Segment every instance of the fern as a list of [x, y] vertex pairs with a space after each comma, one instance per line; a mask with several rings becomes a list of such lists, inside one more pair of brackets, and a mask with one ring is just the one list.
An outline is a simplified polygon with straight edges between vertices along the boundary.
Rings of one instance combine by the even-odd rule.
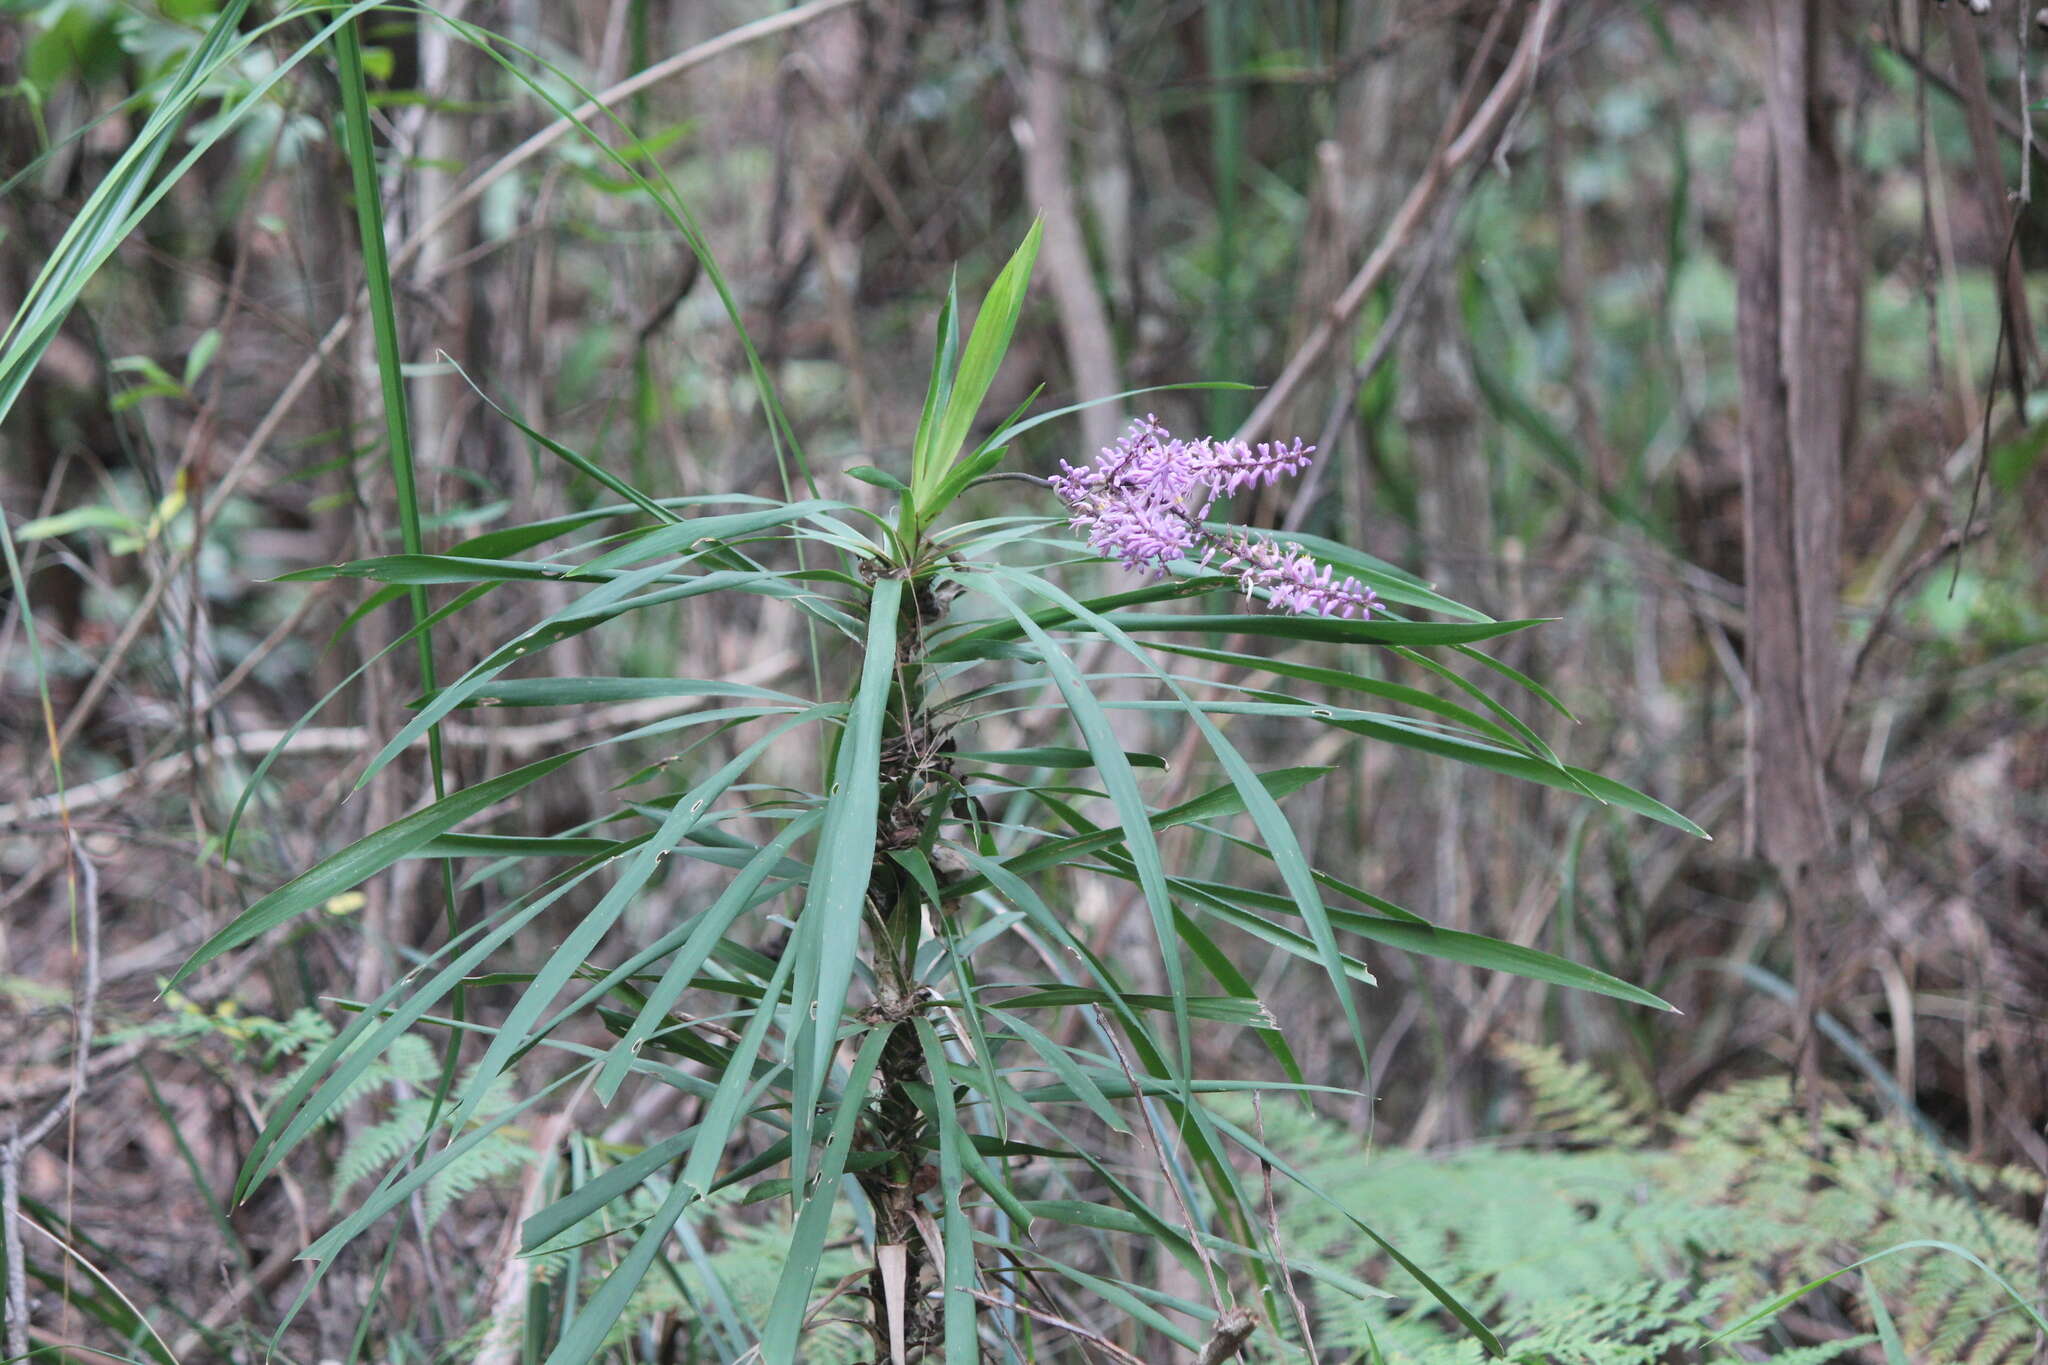
[[[279, 1079], [277, 1091], [287, 1091], [311, 1058], [335, 1036], [334, 1026], [313, 1009], [301, 1008], [283, 1020], [241, 1012], [232, 999], [207, 1010], [175, 990], [166, 994], [167, 1015], [128, 1032], [127, 1036], [146, 1036], [176, 1048], [193, 1048], [208, 1042], [225, 1042], [242, 1058], [268, 1065], [295, 1058], [301, 1064]], [[341, 1208], [355, 1187], [406, 1155], [419, 1142], [434, 1108], [425, 1094], [390, 1100], [383, 1118], [352, 1135], [336, 1162], [331, 1207]], [[424, 1220], [431, 1227], [464, 1194], [524, 1167], [535, 1155], [521, 1130], [509, 1126], [487, 1136], [429, 1182], [422, 1196]], [[390, 1090], [430, 1092], [440, 1078], [440, 1063], [429, 1042], [415, 1034], [401, 1035], [349, 1083], [324, 1126], [331, 1126], [346, 1106]], [[497, 1078], [469, 1125], [483, 1126], [517, 1101], [508, 1075]]]
[[[1508, 1055], [1525, 1078], [1540, 1126], [1562, 1144], [1548, 1149], [1485, 1147], [1439, 1156], [1387, 1150], [1362, 1159], [1350, 1132], [1302, 1112], [1272, 1108], [1264, 1115], [1273, 1146], [1293, 1153], [1336, 1202], [1361, 1214], [1493, 1322], [1516, 1361], [1625, 1365], [1705, 1358], [1716, 1334], [1790, 1286], [1831, 1275], [1862, 1256], [1910, 1241], [1936, 1240], [1965, 1246], [2022, 1291], [2037, 1293], [2032, 1226], [1999, 1205], [2042, 1193], [2036, 1174], [1970, 1163], [1936, 1148], [1911, 1129], [1838, 1104], [1824, 1112], [1819, 1146], [1784, 1080], [1745, 1080], [1699, 1098], [1686, 1113], [1659, 1121], [1626, 1100], [1610, 1080], [1547, 1049], [1515, 1048]], [[1868, 1266], [1862, 1273], [1890, 1311], [1910, 1360], [2015, 1365], [2031, 1350], [2032, 1324], [1991, 1279], [1960, 1257], [1916, 1248]], [[1480, 1360], [1476, 1347], [1421, 1287], [1395, 1267], [1371, 1260], [1362, 1268], [1393, 1297], [1374, 1301], [1316, 1290], [1317, 1342], [1327, 1357], [1399, 1365], [1463, 1365]], [[1833, 1360], [1877, 1340], [1852, 1276], [1809, 1297], [1796, 1342], [1787, 1325], [1758, 1325], [1739, 1358], [1802, 1365]], [[1317, 1200], [1294, 1198], [1282, 1215], [1302, 1252], [1343, 1265], [1362, 1259], [1349, 1224]]]
[[[385, 1169], [417, 1145], [435, 1111], [431, 1097], [422, 1095], [393, 1102], [385, 1119], [353, 1135], [338, 1161], [334, 1179], [333, 1207], [341, 1207], [352, 1187]], [[428, 1182], [423, 1197], [422, 1216], [430, 1228], [456, 1199], [490, 1180], [514, 1173], [536, 1157], [524, 1133], [511, 1125], [490, 1134]], [[367, 1084], [359, 1079], [351, 1090], [366, 1090], [383, 1080], [424, 1088], [437, 1079], [437, 1066], [423, 1040], [408, 1035], [399, 1042], [419, 1044], [417, 1051], [395, 1047], [364, 1074], [386, 1072]], [[467, 1129], [486, 1125], [517, 1101], [509, 1075], [501, 1075], [492, 1082]]]

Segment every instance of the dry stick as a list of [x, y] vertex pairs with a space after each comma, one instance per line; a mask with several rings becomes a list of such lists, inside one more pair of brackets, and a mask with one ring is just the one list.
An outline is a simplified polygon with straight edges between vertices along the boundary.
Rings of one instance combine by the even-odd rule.
[[1140, 1128], [1158, 1164], [1167, 1189], [1172, 1196], [1191, 1243], [1204, 1269], [1212, 1300], [1221, 1315], [1226, 1312], [1214, 1265], [1165, 1154], [1142, 1086], [1115, 1033], [1102, 1018], [1100, 1007], [1090, 1007], [1094, 1012], [1099, 1032], [1108, 1042], [1129, 1082], [1143, 1118]]
[[2020, 125], [2020, 179], [2018, 201], [2022, 209], [2031, 202], [2031, 163], [2033, 147], [2030, 83], [2028, 65], [2032, 24], [2028, 12], [2030, 5], [2023, 0], [2013, 6], [2017, 24], [2018, 51], [2017, 72], [2018, 94], [2018, 118]]
[[[298, 731], [271, 729], [225, 733], [193, 748], [88, 783], [0, 807], [0, 828], [47, 818], [59, 812], [76, 812], [107, 804], [137, 787], [151, 787], [178, 775], [193, 764], [228, 755], [260, 754], [286, 740], [285, 753], [296, 755], [360, 752], [373, 741], [367, 726], [307, 727]], [[682, 714], [705, 704], [703, 697], [648, 699], [579, 712], [563, 719], [522, 726], [491, 727], [450, 723], [443, 726], [444, 738], [453, 746], [475, 748], [494, 747], [515, 754], [537, 752], [614, 725], [640, 725]], [[795, 666], [795, 657], [784, 651], [735, 675], [735, 684], [753, 685], [784, 674]]]
[[1323, 457], [1311, 466], [1283, 522], [1284, 531], [1297, 531], [1318, 499], [1322, 478], [1332, 463], [1335, 447], [1347, 413], [1354, 411], [1363, 390], [1382, 366], [1408, 320], [1425, 281], [1435, 267], [1444, 244], [1449, 240], [1465, 191], [1461, 190], [1440, 215], [1430, 236], [1407, 273], [1366, 357], [1355, 367], [1348, 386], [1335, 393], [1315, 448]]
[[1537, 70], [1544, 42], [1562, 0], [1542, 0], [1498, 81], [1464, 128], [1432, 160], [1396, 212], [1385, 234], [1358, 272], [1317, 323], [1235, 436], [1247, 440], [1263, 431], [1321, 359], [1383, 277], [1436, 198], [1451, 173], [1471, 159], [1497, 132]]
[[[567, 116], [557, 117], [458, 190], [428, 220], [392, 252], [390, 266], [394, 273], [409, 265], [449, 222], [504, 176], [557, 141], [586, 118], [654, 84], [757, 39], [802, 26], [819, 17], [852, 4], [856, 0], [815, 0], [808, 4], [736, 28], [664, 60], [603, 91]], [[352, 330], [367, 300], [364, 292], [321, 339], [241, 447], [201, 509], [201, 523], [213, 520], [318, 372]], [[116, 672], [156, 610], [168, 583], [201, 548], [198, 540], [180, 550], [132, 612], [105, 659], [62, 726], [55, 747], [60, 752], [77, 734], [104, 696]]]
[[1146, 1365], [1143, 1361], [1097, 1332], [1022, 1301], [1013, 1302], [981, 1290], [969, 1290], [973, 1297], [999, 1309], [1014, 1309], [1110, 1354], [1119, 1361], [1135, 1365]]
[[601, 92], [532, 135], [461, 188], [392, 255], [391, 267], [395, 271], [410, 263], [431, 236], [465, 210], [492, 185], [593, 116], [651, 86], [752, 41], [803, 26], [813, 20], [853, 4], [857, 0], [813, 0], [809, 3], [736, 28], [659, 62]]
[[[2009, 362], [2009, 374], [2014, 385], [2014, 413], [2025, 421], [2025, 378], [2020, 336], [2012, 332], [2013, 309], [2001, 308], [1989, 373], [1987, 378], [1977, 462], [1961, 536], [1965, 542], [1971, 539], [1986, 474], [1990, 465], [1992, 413], [1997, 397], [1998, 367], [2002, 355]], [[2002, 260], [2008, 272], [2017, 265], [2016, 250], [2020, 216], [2015, 213], [2008, 230]], [[1962, 556], [1958, 554], [1947, 593], [1953, 597], [1960, 579]]]
[[75, 1108], [85, 1090], [100, 980], [98, 877], [96, 868], [73, 835], [70, 849], [74, 867], [73, 896], [81, 915], [83, 932], [81, 974], [74, 1007], [73, 1075], [69, 1088], [39, 1119], [25, 1129], [14, 1127], [0, 1143], [0, 1245], [4, 1245], [7, 1267], [5, 1291], [6, 1346], [9, 1357], [26, 1357], [30, 1348], [27, 1288], [19, 1209], [21, 1164], [24, 1154], [41, 1141]]
[[[1913, 70], [1921, 80], [1937, 89], [1959, 104], [1963, 98], [1959, 89], [1952, 80], [1927, 65], [1923, 50], [1908, 51], [1898, 43], [1886, 38], [1872, 44], [1882, 47]], [[2031, 146], [2031, 157], [2048, 165], [2048, 145], [2037, 139], [2028, 139], [2028, 129], [2014, 120], [2012, 115], [2002, 108], [1992, 107], [1991, 113], [1995, 129], [2006, 138]]]
[[2016, 408], [2023, 408], [2026, 388], [2039, 362], [2024, 286], [2023, 266], [2009, 242], [2016, 232], [2020, 215], [2007, 200], [1997, 139], [1996, 122], [1981, 50], [1973, 24], [1958, 8], [1943, 11], [1950, 42], [1950, 52], [1977, 171], [1977, 188], [1988, 222], [2008, 229], [2009, 243], [1996, 277], [2000, 290], [2001, 318], [2008, 332], [2009, 357], [2013, 363], [2008, 378]]
[[[1270, 1162], [1261, 1156], [1260, 1167], [1268, 1231], [1275, 1254], [1279, 1261], [1278, 1275], [1301, 1332], [1306, 1356], [1311, 1361], [1318, 1359], [1309, 1314], [1301, 1299], [1288, 1266], [1274, 1191], [1273, 1168]], [[1262, 1095], [1255, 1089], [1252, 1094], [1256, 1132], [1262, 1145], [1267, 1143], [1263, 1117]]]

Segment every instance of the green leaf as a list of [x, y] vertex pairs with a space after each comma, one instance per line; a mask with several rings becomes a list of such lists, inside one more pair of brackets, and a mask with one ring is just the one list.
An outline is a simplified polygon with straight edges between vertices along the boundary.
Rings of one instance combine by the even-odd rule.
[[687, 519], [631, 533], [625, 542], [574, 570], [569, 577], [596, 577], [642, 561], [687, 551], [686, 559], [709, 553], [739, 539], [826, 512], [844, 510], [847, 504], [834, 501], [811, 499], [750, 512]]
[[1337, 1211], [1375, 1243], [1478, 1339], [1488, 1352], [1497, 1357], [1506, 1356], [1501, 1342], [1476, 1316], [1413, 1261], [1366, 1223], [1251, 1134], [1224, 1119], [1210, 1115], [1213, 1124], [1241, 1146]]
[[1168, 675], [1154, 665], [1148, 655], [1106, 617], [1093, 614], [1067, 594], [1043, 580], [1019, 575], [1020, 579], [1120, 646], [1176, 694], [1175, 698], [1229, 776], [1295, 904], [1306, 921], [1333, 991], [1337, 994], [1362, 1062], [1370, 1066], [1370, 1049], [1346, 973], [1345, 959], [1338, 947], [1314, 875], [1289, 822], [1250, 765], [1209, 718]]
[[[895, 1024], [886, 1023], [869, 1031], [853, 1064], [833, 1119], [827, 1143], [818, 1161], [816, 1180], [801, 1200], [787, 1258], [775, 1290], [760, 1344], [765, 1365], [796, 1365], [803, 1326], [850, 1145], [865, 1109], [867, 1089]], [[549, 1365], [570, 1365], [550, 1357]]]
[[[1195, 702], [1204, 713], [1313, 718], [1331, 727], [1464, 762], [1477, 767], [1583, 795], [1626, 809], [1700, 838], [1711, 838], [1702, 828], [1670, 807], [1613, 779], [1570, 765], [1559, 767], [1527, 755], [1433, 729], [1403, 718], [1337, 708], [1261, 702]], [[1183, 710], [1179, 702], [1138, 700], [1107, 702], [1112, 709]]]
[[550, 757], [457, 792], [355, 842], [251, 905], [236, 919], [208, 939], [169, 979], [164, 989], [174, 989], [205, 964], [364, 881], [465, 820], [481, 813], [569, 762], [579, 750]]
[[910, 486], [897, 476], [886, 471], [870, 465], [858, 465], [847, 468], [844, 472], [847, 476], [864, 483], [898, 493], [910, 493]]
[[[798, 963], [796, 953], [786, 950], [777, 963], [757, 1006], [749, 1018], [711, 1096], [705, 1101], [699, 1142], [694, 1145], [678, 1183], [701, 1196], [711, 1191], [731, 1135], [742, 1113], [776, 1073], [756, 1078], [753, 1070], [769, 1029], [775, 1020], [780, 1000]], [[794, 1134], [790, 1145], [792, 1153], [797, 1149]]]
[[688, 1152], [699, 1129], [694, 1126], [653, 1144], [586, 1181], [526, 1219], [522, 1226], [521, 1254], [529, 1254], [627, 1194]]
[[1933, 1249], [1959, 1258], [1976, 1267], [1984, 1276], [1997, 1285], [2041, 1333], [2048, 1334], [2048, 1321], [2029, 1299], [1975, 1254], [1960, 1246], [1946, 1241], [1922, 1239], [1903, 1242], [1857, 1260], [1780, 1295], [1708, 1340], [1705, 1344], [1710, 1345], [1739, 1336], [1759, 1321], [1773, 1316], [1811, 1291], [1853, 1271], [1900, 1253], [1917, 1249]]
[[952, 468], [1012, 339], [1042, 235], [1042, 222], [1035, 220], [1024, 240], [987, 291], [960, 361], [943, 413], [913, 473], [912, 486], [919, 517], [927, 523], [944, 509], [929, 498]]
[[[958, 751], [951, 756], [956, 760], [985, 763], [991, 765], [1054, 769], [1081, 769], [1095, 767], [1093, 755], [1087, 750], [1069, 747], [1042, 746], [998, 751]], [[1168, 766], [1163, 757], [1149, 753], [1126, 751], [1126, 757], [1132, 766], [1163, 770]]]
[[[1229, 996], [1189, 996], [1186, 1001], [1190, 1016], [1247, 1027], [1273, 1027], [1272, 1017], [1258, 1001]], [[1084, 1004], [1105, 1005], [1110, 1003], [1107, 992], [1089, 987], [1060, 985], [1037, 988], [1022, 995], [991, 1002], [1005, 1012], [1024, 1009], [1070, 1007]], [[1123, 992], [1119, 998], [1131, 1007], [1159, 1011], [1172, 1011], [1176, 1004], [1171, 997]], [[1015, 989], [1006, 983], [983, 987], [983, 991]]]
[[[1338, 669], [1313, 666], [1258, 655], [1166, 642], [1152, 646], [1162, 652], [1221, 663], [1371, 696], [1425, 710], [1470, 727], [1506, 746], [1531, 748], [1532, 752], [1543, 753], [1540, 739], [1534, 745], [1466, 707], [1415, 688]], [[1433, 664], [1427, 657], [1402, 648], [1404, 657], [1412, 654], [1417, 661]]]
[[597, 1356], [688, 1204], [690, 1193], [686, 1186], [673, 1185], [628, 1252], [571, 1319], [546, 1360], [546, 1365], [584, 1365]]
[[[567, 606], [552, 613], [485, 658], [450, 685], [434, 694], [370, 761], [356, 781], [358, 790], [388, 763], [454, 709], [477, 694], [500, 673], [527, 657], [636, 609], [636, 602], [626, 600], [634, 591], [658, 578], [666, 569], [659, 565], [623, 575], [597, 586]], [[764, 573], [716, 572], [654, 595], [673, 601], [709, 593], [770, 577]]]
[[676, 802], [653, 837], [638, 846], [604, 897], [554, 948], [528, 988], [507, 1014], [483, 1058], [472, 1068], [451, 1121], [459, 1125], [475, 1112], [490, 1084], [513, 1058], [544, 1034], [529, 1031], [549, 1002], [586, 963], [596, 947], [653, 876], [662, 862], [707, 815], [708, 810], [782, 735], [822, 719], [837, 707], [820, 707], [782, 722], [696, 785]]
[[1074, 722], [1092, 752], [1122, 827], [1137, 872], [1172, 1000], [1183, 1082], [1192, 1070], [1192, 1038], [1185, 973], [1177, 947], [1163, 861], [1134, 772], [1100, 702], [1091, 693], [1078, 669], [1045, 631], [1016, 602], [984, 576], [976, 576], [975, 585], [1004, 605], [1040, 652]]
[[[609, 1106], [636, 1050], [655, 1030], [707, 960], [735, 919], [752, 903], [752, 897], [779, 864], [790, 846], [810, 831], [820, 817], [809, 813], [787, 824], [776, 837], [760, 849], [697, 922], [691, 934], [672, 959], [625, 1034], [620, 1037], [607, 1058], [596, 1086], [600, 1102]], [[757, 1012], [770, 1012], [772, 996], [757, 1007]]]
[[[734, 682], [675, 678], [569, 677], [545, 676], [497, 682], [486, 696], [471, 696], [462, 704], [466, 707], [604, 706], [621, 702], [697, 696], [733, 696], [807, 707], [811, 702], [791, 694]], [[434, 693], [407, 703], [417, 708], [435, 700]]]
[[793, 1177], [801, 1185], [812, 1111], [825, 1081], [859, 947], [862, 913], [874, 855], [879, 808], [879, 768], [882, 725], [893, 682], [898, 622], [904, 584], [901, 578], [882, 578], [874, 584], [862, 667], [832, 774], [811, 882], [789, 951], [798, 955], [797, 998], [806, 1002], [813, 1014], [799, 1036], [795, 1068]]
[[[1535, 949], [1484, 936], [1334, 908], [1329, 913], [1334, 927], [1406, 951], [1595, 993], [1664, 1011], [1675, 1008], [1657, 996], [1605, 972]], [[1176, 879], [1175, 888], [1208, 911], [1275, 943], [1279, 941], [1260, 930], [1269, 926], [1254, 910], [1292, 912], [1295, 907], [1283, 897], [1213, 882]]]
[[960, 1203], [963, 1180], [963, 1159], [972, 1157], [972, 1148], [961, 1128], [950, 1085], [943, 1082], [950, 1070], [942, 1041], [929, 1021], [920, 1015], [912, 1020], [934, 1085], [925, 1088], [938, 1134], [943, 1254], [942, 1303], [946, 1365], [974, 1365], [981, 1357], [976, 1338], [976, 1302], [972, 1296], [976, 1280], [971, 1227]]
[[140, 533], [142, 524], [114, 507], [94, 504], [75, 508], [49, 516], [28, 520], [15, 530], [14, 535], [19, 541], [35, 541], [59, 537], [83, 530], [98, 530], [135, 535]]
[[1004, 1023], [1045, 1062], [1047, 1066], [1101, 1122], [1114, 1131], [1127, 1134], [1131, 1131], [1092, 1078], [1076, 1063], [1068, 1050], [1022, 1019], [1004, 1014]]
[[1354, 620], [1332, 617], [1271, 614], [1181, 615], [1117, 613], [1103, 617], [1122, 631], [1137, 633], [1159, 632], [1263, 636], [1334, 643], [1390, 645], [1440, 645], [1466, 643], [1498, 637], [1547, 623], [1543, 618], [1482, 623], [1393, 621], [1382, 618]]
[[[1433, 591], [1425, 581], [1398, 566], [1327, 538], [1298, 531], [1284, 533], [1281, 538], [1298, 544], [1321, 562], [1329, 565], [1340, 573], [1355, 576], [1372, 586], [1383, 599], [1405, 606], [1432, 611], [1468, 622], [1485, 623], [1494, 620], [1485, 614]], [[1226, 533], [1243, 531], [1257, 534], [1257, 528], [1222, 527]]]

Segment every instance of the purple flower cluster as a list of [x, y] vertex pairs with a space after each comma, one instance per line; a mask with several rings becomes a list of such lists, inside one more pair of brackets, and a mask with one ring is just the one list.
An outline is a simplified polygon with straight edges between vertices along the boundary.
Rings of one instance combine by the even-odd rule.
[[1217, 536], [1203, 525], [1214, 501], [1303, 471], [1314, 451], [1298, 439], [1289, 445], [1203, 438], [1177, 440], [1150, 415], [1138, 420], [1092, 464], [1077, 468], [1064, 462], [1050, 485], [1069, 510], [1073, 529], [1087, 533], [1089, 548], [1137, 572], [1198, 555], [1204, 565], [1220, 553], [1248, 596], [1263, 590], [1274, 607], [1297, 613], [1364, 617], [1379, 605], [1371, 588], [1350, 577], [1340, 580], [1295, 543], [1278, 544], [1260, 535]]

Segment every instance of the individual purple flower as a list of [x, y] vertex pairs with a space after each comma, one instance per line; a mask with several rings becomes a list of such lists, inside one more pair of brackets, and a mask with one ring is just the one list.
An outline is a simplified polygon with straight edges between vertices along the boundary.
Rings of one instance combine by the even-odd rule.
[[1297, 613], [1363, 617], [1379, 606], [1373, 591], [1353, 578], [1338, 579], [1297, 544], [1277, 546], [1269, 538], [1239, 534], [1225, 539], [1206, 529], [1205, 520], [1214, 501], [1300, 473], [1311, 461], [1313, 448], [1300, 441], [1252, 445], [1241, 440], [1178, 439], [1147, 414], [1087, 467], [1064, 463], [1049, 484], [1069, 510], [1071, 528], [1086, 534], [1090, 549], [1135, 571], [1164, 571], [1166, 564], [1198, 554], [1205, 565], [1221, 552], [1248, 596], [1263, 591], [1273, 607]]

